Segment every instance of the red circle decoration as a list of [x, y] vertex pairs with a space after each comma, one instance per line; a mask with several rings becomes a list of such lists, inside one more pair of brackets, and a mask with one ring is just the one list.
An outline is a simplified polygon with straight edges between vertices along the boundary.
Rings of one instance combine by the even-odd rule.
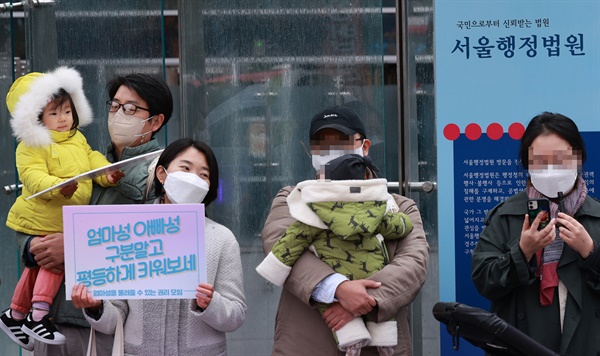
[[472, 123], [465, 128], [465, 133], [466, 137], [470, 140], [476, 140], [480, 138], [482, 133], [482, 129], [481, 128], [478, 124]]
[[515, 122], [509, 126], [508, 131], [510, 137], [515, 140], [520, 140], [525, 132], [525, 128], [521, 123]]
[[503, 135], [503, 130], [502, 126], [498, 123], [491, 123], [487, 128], [486, 132], [488, 137], [492, 140], [499, 140]]
[[455, 124], [447, 124], [444, 128], [443, 132], [444, 136], [447, 140], [453, 141], [457, 139], [460, 135], [460, 128]]

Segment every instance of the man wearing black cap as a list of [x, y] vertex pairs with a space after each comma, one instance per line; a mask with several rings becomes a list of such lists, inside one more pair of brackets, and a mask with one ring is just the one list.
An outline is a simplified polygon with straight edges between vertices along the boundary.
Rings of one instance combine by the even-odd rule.
[[[323, 176], [326, 163], [345, 154], [357, 154], [361, 156], [367, 156], [371, 143], [366, 137], [365, 129], [364, 125], [355, 112], [348, 108], [337, 106], [332, 108], [326, 109], [319, 113], [312, 119], [310, 129], [310, 142], [313, 166], [319, 175]], [[375, 172], [370, 171], [370, 174]]]
[[[288, 228], [264, 260], [256, 269], [259, 274], [276, 285], [283, 285], [295, 262], [309, 247], [315, 251], [318, 257], [338, 273], [344, 276], [343, 280], [364, 279], [381, 270], [388, 262], [388, 253], [383, 240], [404, 239], [412, 230], [412, 224], [409, 217], [400, 211], [387, 189], [387, 179], [365, 179], [367, 167], [372, 167], [370, 158], [354, 154], [348, 154], [332, 160], [325, 167], [325, 179], [303, 181], [296, 186], [287, 199], [291, 215], [298, 220]], [[358, 355], [366, 345], [377, 347], [380, 355], [392, 355], [394, 347], [397, 343], [397, 324], [395, 320], [373, 322], [356, 315], [354, 319], [335, 332], [338, 348], [348, 355]], [[327, 303], [318, 303], [317, 308], [323, 313], [332, 305]]]
[[[281, 296], [276, 321], [273, 355], [307, 354], [322, 355], [341, 355], [330, 330], [337, 331], [358, 315], [367, 315], [369, 320], [378, 322], [395, 318], [398, 328], [398, 343], [393, 350], [396, 355], [412, 355], [408, 314], [408, 306], [416, 296], [425, 280], [428, 260], [428, 248], [420, 215], [415, 203], [411, 199], [393, 194], [394, 199], [400, 211], [408, 215], [414, 226], [413, 231], [403, 239], [385, 242], [390, 255], [390, 263], [367, 279], [349, 281], [309, 251], [305, 252], [296, 262], [284, 285]], [[313, 166], [318, 174], [324, 174], [326, 163], [345, 154], [357, 154], [367, 157], [370, 146], [363, 123], [353, 110], [343, 107], [327, 108], [313, 117], [311, 124], [310, 139]], [[290, 214], [287, 198], [294, 187], [285, 187], [276, 195], [262, 233], [264, 251], [268, 254], [287, 228], [296, 221]], [[331, 307], [321, 315], [313, 306], [315, 302], [332, 303]], [[362, 355], [378, 355], [376, 347], [367, 347], [362, 350]], [[375, 173], [368, 169], [366, 179], [375, 178]]]

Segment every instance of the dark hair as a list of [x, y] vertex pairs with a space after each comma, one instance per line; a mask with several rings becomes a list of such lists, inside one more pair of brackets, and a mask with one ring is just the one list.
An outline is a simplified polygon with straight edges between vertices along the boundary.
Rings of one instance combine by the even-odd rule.
[[[58, 92], [52, 95], [51, 100], [47, 105], [53, 104], [55, 108], [61, 105], [67, 101], [70, 103], [72, 112], [73, 122], [71, 129], [77, 128], [79, 125], [79, 119], [76, 108], [72, 99], [71, 95], [63, 89], [61, 87]], [[38, 116], [38, 119], [41, 123], [43, 114], [43, 109]]]
[[357, 154], [346, 154], [330, 161], [329, 161], [325, 167], [325, 178], [332, 180], [364, 180], [368, 171], [374, 171], [378, 169], [373, 165], [370, 157], [366, 156], [364, 157]]
[[[161, 114], [165, 115], [161, 128], [169, 121], [173, 111], [173, 98], [170, 89], [162, 78], [152, 75], [140, 73], [135, 73], [116, 77], [107, 83], [106, 87], [110, 100], [112, 100], [121, 86], [125, 86], [134, 92], [147, 103], [150, 116]], [[161, 129], [153, 132], [152, 136]]]
[[544, 112], [534, 117], [529, 123], [522, 137], [520, 147], [519, 156], [522, 160], [522, 164], [525, 169], [528, 169], [529, 161], [529, 149], [535, 139], [540, 136], [545, 135], [554, 134], [562, 138], [569, 143], [574, 153], [578, 153], [581, 159], [582, 165], [586, 160], [586, 151], [584, 141], [575, 122], [566, 116], [556, 113]]
[[[211, 148], [206, 143], [188, 138], [182, 138], [173, 142], [167, 146], [160, 156], [156, 166], [163, 166], [166, 170], [170, 163], [183, 151], [190, 147], [193, 147], [204, 154], [210, 171], [209, 176], [210, 185], [208, 193], [202, 202], [207, 206], [216, 199], [219, 185], [219, 181], [218, 166], [216, 158]], [[155, 188], [155, 194], [157, 197], [163, 195], [163, 186], [158, 179], [155, 172], [154, 182]]]

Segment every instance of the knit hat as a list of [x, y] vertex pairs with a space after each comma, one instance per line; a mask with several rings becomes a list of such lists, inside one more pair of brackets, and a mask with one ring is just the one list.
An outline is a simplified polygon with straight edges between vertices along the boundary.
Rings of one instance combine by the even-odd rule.
[[83, 91], [83, 83], [80, 75], [74, 68], [60, 67], [53, 71], [46, 73], [33, 72], [19, 78], [13, 83], [6, 97], [6, 103], [11, 116], [10, 122], [14, 137], [30, 146], [47, 146], [53, 142], [49, 131], [38, 118], [53, 96], [63, 89], [71, 96], [79, 118], [79, 128], [92, 122], [92, 110]]
[[357, 154], [346, 154], [332, 160], [325, 165], [325, 177], [332, 180], [362, 180], [366, 179], [367, 169], [377, 172], [378, 170], [373, 164], [371, 158], [367, 156], [364, 157]]

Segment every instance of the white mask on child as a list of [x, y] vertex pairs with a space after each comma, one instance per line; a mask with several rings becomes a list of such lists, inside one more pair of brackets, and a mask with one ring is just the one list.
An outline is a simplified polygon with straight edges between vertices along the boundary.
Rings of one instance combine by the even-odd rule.
[[151, 130], [145, 133], [141, 133], [146, 121], [150, 120], [155, 116], [152, 116], [147, 119], [141, 119], [133, 115], [126, 115], [121, 108], [118, 111], [114, 113], [110, 112], [108, 118], [108, 129], [112, 142], [119, 147], [129, 147], [138, 137], [142, 137], [152, 132]]
[[559, 166], [549, 165], [546, 169], [538, 170], [529, 170], [529, 174], [533, 185], [539, 192], [549, 198], [554, 198], [558, 197], [558, 192], [561, 192], [565, 194], [574, 186], [577, 176], [577, 169], [566, 169]]
[[314, 169], [318, 172], [329, 162], [344, 155], [349, 154], [356, 154], [363, 157], [363, 152], [364, 140], [363, 144], [359, 147], [353, 150], [335, 150], [321, 151], [321, 154], [312, 154], [312, 164]]
[[209, 186], [207, 182], [202, 179], [197, 175], [193, 173], [178, 171], [169, 173], [165, 170], [167, 177], [163, 185], [167, 196], [170, 201], [175, 204], [198, 204], [202, 202], [206, 196], [209, 190]]

